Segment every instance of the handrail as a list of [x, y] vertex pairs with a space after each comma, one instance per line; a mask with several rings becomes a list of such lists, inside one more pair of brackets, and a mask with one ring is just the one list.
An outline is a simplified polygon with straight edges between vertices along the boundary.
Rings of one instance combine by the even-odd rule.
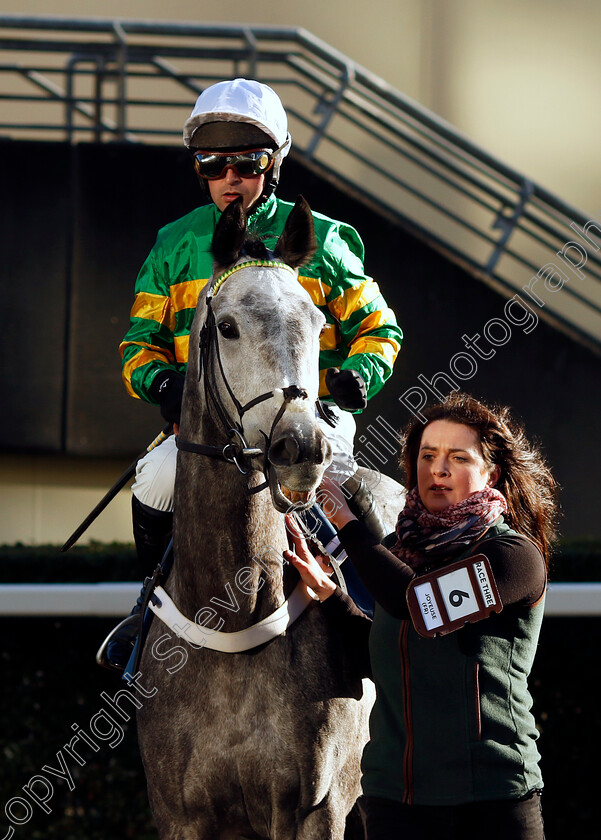
[[138, 142], [181, 143], [181, 128], [195, 97], [206, 86], [222, 78], [247, 75], [271, 84], [279, 93], [289, 114], [294, 154], [456, 260], [507, 298], [519, 294], [541, 317], [601, 355], [601, 219], [594, 220], [477, 145], [457, 129], [302, 28], [241, 24], [221, 24], [45, 16], [0, 15], [0, 133], [17, 138]]
[[[0, 584], [0, 616], [65, 616], [121, 617], [128, 614], [140, 591], [140, 582], [98, 583], [22, 583]], [[555, 583], [549, 584], [545, 607], [545, 616], [601, 616], [601, 583], [583, 583]]]

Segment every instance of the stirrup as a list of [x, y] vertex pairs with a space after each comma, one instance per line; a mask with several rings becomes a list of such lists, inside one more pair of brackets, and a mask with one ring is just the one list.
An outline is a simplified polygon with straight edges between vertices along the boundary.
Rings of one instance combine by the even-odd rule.
[[[129, 615], [113, 628], [104, 640], [96, 653], [96, 663], [103, 668], [120, 673], [124, 671], [139, 634], [141, 625], [141, 612]], [[123, 646], [123, 650], [119, 654], [118, 658], [109, 659], [109, 645], [116, 643]]]
[[[136, 643], [142, 631], [144, 618], [152, 593], [162, 578], [166, 578], [170, 568], [169, 560], [172, 544], [170, 543], [165, 553], [163, 560], [156, 568], [153, 575], [146, 578], [132, 612], [115, 627], [104, 640], [96, 655], [97, 664], [107, 669], [123, 673], [130, 659]], [[141, 652], [141, 646], [139, 644], [137, 661]]]

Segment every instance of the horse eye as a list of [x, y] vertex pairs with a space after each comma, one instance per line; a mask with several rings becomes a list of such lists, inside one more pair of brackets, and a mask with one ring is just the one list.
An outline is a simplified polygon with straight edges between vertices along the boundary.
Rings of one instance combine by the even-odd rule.
[[228, 321], [223, 321], [218, 324], [218, 328], [223, 337], [227, 339], [233, 339], [239, 337], [239, 333], [235, 325]]

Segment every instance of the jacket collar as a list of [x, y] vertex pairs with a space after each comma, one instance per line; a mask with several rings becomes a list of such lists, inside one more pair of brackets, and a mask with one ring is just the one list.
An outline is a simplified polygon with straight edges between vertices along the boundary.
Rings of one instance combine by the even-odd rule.
[[[277, 201], [276, 197], [273, 193], [249, 216], [248, 220], [249, 232], [251, 233], [262, 229], [268, 221], [272, 219], [277, 210]], [[213, 206], [214, 226], [219, 220], [221, 213], [215, 204]]]

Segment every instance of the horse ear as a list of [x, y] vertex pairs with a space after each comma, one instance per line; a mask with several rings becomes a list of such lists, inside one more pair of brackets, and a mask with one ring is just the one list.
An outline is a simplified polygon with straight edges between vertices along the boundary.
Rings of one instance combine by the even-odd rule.
[[226, 206], [218, 222], [213, 236], [211, 249], [216, 264], [225, 267], [232, 265], [238, 260], [246, 237], [247, 225], [247, 217], [240, 199]]
[[308, 204], [303, 196], [299, 195], [289, 215], [282, 233], [274, 249], [274, 255], [292, 267], [296, 268], [308, 262], [317, 250], [317, 242], [315, 236], [313, 218]]

